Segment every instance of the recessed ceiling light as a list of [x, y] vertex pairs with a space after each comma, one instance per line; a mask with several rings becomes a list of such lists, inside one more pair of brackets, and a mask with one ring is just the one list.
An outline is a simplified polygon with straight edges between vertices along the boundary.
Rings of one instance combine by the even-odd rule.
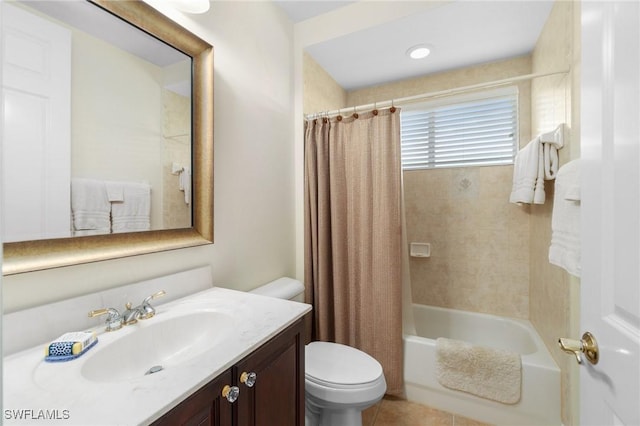
[[420, 44], [422, 45], [417, 45], [412, 47], [408, 49], [406, 53], [410, 58], [415, 59], [422, 59], [427, 57], [431, 52], [431, 47], [427, 46], [428, 45]]

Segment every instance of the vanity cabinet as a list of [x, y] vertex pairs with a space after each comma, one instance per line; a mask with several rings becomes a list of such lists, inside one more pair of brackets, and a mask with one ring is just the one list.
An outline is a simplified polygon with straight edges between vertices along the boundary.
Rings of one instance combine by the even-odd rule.
[[[304, 350], [303, 321], [300, 319], [216, 378], [204, 386], [152, 424], [159, 426], [192, 425], [231, 426], [304, 426]], [[226, 386], [234, 386], [238, 388], [238, 398], [232, 404], [222, 394]]]
[[231, 368], [213, 380], [197, 391], [182, 402], [155, 422], [153, 424], [159, 426], [175, 426], [179, 425], [188, 426], [227, 426], [232, 425], [232, 407], [230, 403], [222, 397], [222, 389], [231, 383], [233, 378]]

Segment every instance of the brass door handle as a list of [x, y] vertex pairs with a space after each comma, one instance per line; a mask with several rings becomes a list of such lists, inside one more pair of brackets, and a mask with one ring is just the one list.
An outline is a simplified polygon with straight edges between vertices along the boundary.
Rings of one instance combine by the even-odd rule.
[[590, 332], [585, 332], [583, 335], [581, 340], [576, 340], [565, 338], [559, 338], [558, 343], [560, 347], [564, 352], [575, 355], [578, 364], [582, 364], [582, 359], [581, 354], [584, 354], [588, 361], [592, 364], [597, 364], [599, 360], [599, 351], [596, 339]]

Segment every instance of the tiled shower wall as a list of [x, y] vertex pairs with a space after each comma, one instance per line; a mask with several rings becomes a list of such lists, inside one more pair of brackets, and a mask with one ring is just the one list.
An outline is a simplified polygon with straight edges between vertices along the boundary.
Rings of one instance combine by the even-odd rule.
[[[562, 372], [562, 422], [566, 425], [580, 424], [578, 417], [579, 370], [575, 360], [558, 349], [557, 338], [569, 336], [575, 338], [581, 334], [579, 326], [579, 279], [548, 262], [548, 249], [551, 238], [551, 224], [554, 182], [548, 181], [545, 186], [548, 200], [544, 205], [531, 207], [530, 232], [537, 237], [531, 239], [530, 319]], [[537, 79], [532, 83], [532, 134], [547, 131], [562, 122], [567, 124], [565, 145], [559, 152], [560, 166], [580, 156], [579, 108], [580, 90], [580, 2], [556, 1], [532, 55], [532, 71], [543, 73], [570, 69], [568, 74]]]
[[183, 167], [191, 165], [191, 131], [190, 98], [181, 96], [164, 88], [163, 93], [163, 192], [163, 229], [184, 228], [191, 226], [191, 203], [185, 203], [185, 193], [179, 189], [179, 176], [172, 174], [172, 167], [174, 163]]
[[507, 202], [511, 190], [512, 166], [500, 166], [411, 171], [404, 172], [404, 184], [407, 230], [410, 241], [431, 243], [431, 258], [410, 258], [413, 302], [417, 303], [528, 319], [529, 309], [529, 240], [528, 215], [526, 211]]

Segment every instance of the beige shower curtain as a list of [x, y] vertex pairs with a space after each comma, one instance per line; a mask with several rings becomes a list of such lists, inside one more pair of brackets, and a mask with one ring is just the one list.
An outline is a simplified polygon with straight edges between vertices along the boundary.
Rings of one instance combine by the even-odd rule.
[[402, 347], [402, 232], [401, 199], [400, 120], [398, 109], [393, 108], [351, 116], [310, 120], [305, 123], [305, 268], [306, 300], [313, 305], [312, 339], [338, 342], [358, 348], [374, 357], [383, 365], [388, 394], [400, 394], [403, 390]]

